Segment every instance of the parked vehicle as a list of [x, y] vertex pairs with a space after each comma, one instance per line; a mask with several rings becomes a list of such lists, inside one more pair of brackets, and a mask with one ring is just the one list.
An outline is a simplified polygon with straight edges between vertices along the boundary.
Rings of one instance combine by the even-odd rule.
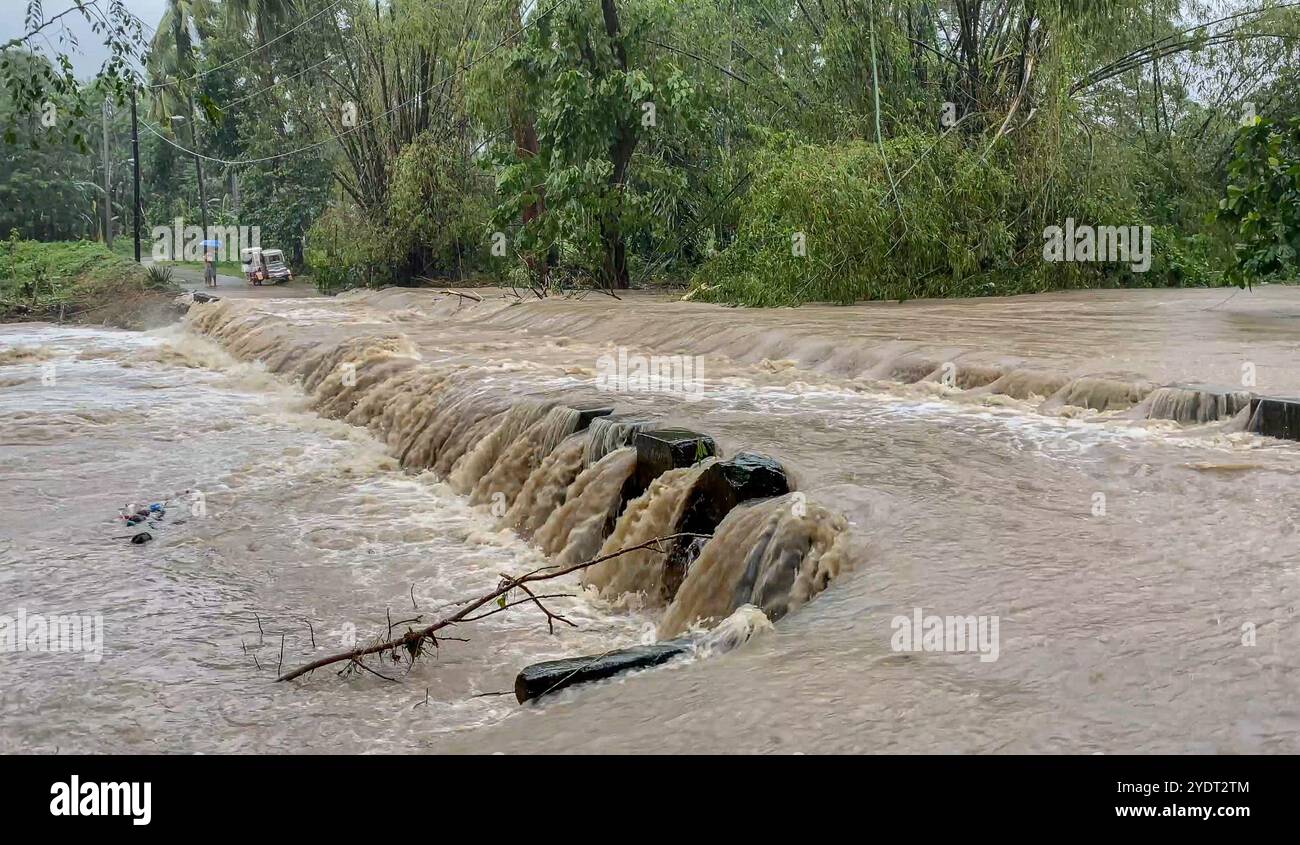
[[286, 281], [292, 281], [293, 275], [286, 262], [282, 249], [264, 249], [255, 247], [242, 249], [240, 255], [242, 268], [249, 285], [277, 284]]

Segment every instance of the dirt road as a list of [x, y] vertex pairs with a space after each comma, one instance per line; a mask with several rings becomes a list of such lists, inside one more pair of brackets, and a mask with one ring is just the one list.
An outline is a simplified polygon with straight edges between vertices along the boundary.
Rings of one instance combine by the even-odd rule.
[[316, 297], [321, 295], [310, 282], [298, 279], [290, 283], [276, 285], [256, 286], [249, 285], [242, 276], [219, 274], [217, 278], [217, 289], [212, 289], [205, 287], [202, 268], [178, 264], [171, 264], [173, 277], [184, 291], [202, 291], [214, 293], [219, 296], [235, 298], [295, 298]]

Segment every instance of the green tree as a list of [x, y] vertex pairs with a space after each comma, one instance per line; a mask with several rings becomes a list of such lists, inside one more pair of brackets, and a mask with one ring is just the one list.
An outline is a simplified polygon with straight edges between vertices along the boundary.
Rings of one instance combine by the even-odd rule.
[[1234, 226], [1236, 261], [1231, 276], [1239, 286], [1250, 286], [1257, 282], [1290, 277], [1296, 273], [1300, 246], [1300, 118], [1278, 121], [1260, 117], [1240, 130], [1235, 147], [1235, 155], [1229, 167], [1231, 180], [1227, 187], [1227, 196], [1220, 201], [1218, 216]]
[[[85, 88], [75, 75], [69, 52], [78, 49], [76, 39], [65, 27], [70, 20], [80, 18], [88, 23], [110, 53], [96, 75], [103, 89], [111, 89], [116, 100], [123, 100], [134, 75], [130, 68], [138, 56], [137, 45], [143, 41], [142, 28], [123, 0], [107, 0], [91, 3], [84, 0], [65, 0], [47, 11], [44, 0], [27, 0], [23, 15], [24, 33], [0, 45], [0, 84], [17, 114], [31, 114], [49, 119], [51, 107], [72, 120], [56, 119], [45, 128], [54, 130], [50, 136], [65, 135], [75, 145], [86, 148], [85, 126], [79, 121], [87, 115], [81, 96]], [[47, 46], [51, 52], [46, 61], [24, 62], [19, 56], [34, 56]], [[17, 143], [16, 135], [7, 124], [4, 136], [6, 144]], [[57, 48], [50, 35], [58, 38]]]
[[[631, 281], [629, 243], [634, 247], [658, 213], [674, 203], [675, 196], [689, 181], [678, 172], [685, 162], [671, 159], [704, 134], [708, 104], [717, 91], [692, 81], [687, 69], [690, 59], [660, 45], [670, 38], [672, 7], [660, 2], [624, 2], [588, 0], [537, 13], [512, 61], [511, 74], [533, 82], [525, 108], [536, 117], [537, 152], [517, 144], [500, 157], [498, 223], [524, 218], [520, 237], [525, 254], [544, 254], [558, 247], [562, 260], [595, 278], [603, 288], [627, 288]], [[545, 214], [527, 215], [543, 195], [547, 204]]]
[[[130, 169], [124, 150], [129, 133], [126, 113], [120, 109], [113, 114], [108, 126], [112, 156], [107, 162], [112, 180], [109, 197], [104, 194], [102, 149], [77, 143], [75, 137], [99, 136], [102, 131], [100, 113], [106, 97], [112, 103], [113, 89], [96, 81], [69, 95], [50, 94], [55, 109], [64, 116], [62, 129], [43, 124], [39, 112], [35, 113], [15, 101], [7, 89], [0, 88], [0, 122], [10, 135], [10, 143], [0, 145], [0, 229], [7, 232], [16, 228], [25, 238], [48, 240], [103, 237], [103, 203], [112, 202], [111, 217], [129, 214]], [[46, 57], [13, 51], [7, 55], [13, 67], [50, 64]], [[84, 106], [84, 115], [78, 118], [73, 103]]]
[[150, 117], [161, 126], [165, 135], [174, 135], [176, 125], [184, 125], [195, 170], [201, 225], [206, 233], [209, 225], [209, 210], [202, 157], [199, 151], [199, 130], [195, 91], [198, 78], [194, 39], [199, 17], [212, 11], [205, 0], [168, 0], [168, 5], [150, 46], [147, 64], [151, 81]]

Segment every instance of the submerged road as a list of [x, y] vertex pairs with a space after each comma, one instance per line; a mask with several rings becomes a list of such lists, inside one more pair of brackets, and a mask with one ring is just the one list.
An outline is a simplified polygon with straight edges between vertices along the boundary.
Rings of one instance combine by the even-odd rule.
[[[202, 268], [179, 264], [169, 264], [174, 280], [186, 291], [199, 291], [227, 297], [240, 298], [293, 298], [316, 297], [322, 296], [309, 281], [304, 281], [301, 277], [288, 284], [257, 286], [249, 285], [242, 276], [218, 274], [216, 289], [207, 287], [204, 280], [204, 272]], [[145, 265], [153, 262], [146, 260]]]
[[[620, 752], [1300, 752], [1295, 633], [1300, 622], [1300, 444], [1250, 435], [1235, 417], [1200, 423], [1148, 418], [1155, 384], [1206, 381], [1271, 393], [1298, 392], [1300, 289], [1104, 291], [993, 299], [752, 311], [673, 301], [659, 294], [527, 301], [480, 289], [481, 304], [424, 290], [357, 292], [334, 298], [235, 298], [239, 285], [222, 286], [223, 301], [192, 309], [188, 330], [146, 335], [64, 327], [0, 326], [0, 341], [34, 350], [0, 368], [0, 460], [14, 469], [0, 491], [0, 592], [28, 611], [103, 614], [103, 660], [53, 653], [0, 661], [0, 686], [25, 703], [8, 716], [0, 750]], [[557, 493], [529, 507], [540, 523], [581, 497], [574, 487], [550, 487], [513, 410], [533, 402], [612, 406], [627, 418], [708, 433], [726, 456], [753, 449], [781, 461], [813, 507], [847, 519], [847, 565], [820, 593], [737, 650], [563, 692], [521, 708], [509, 694], [516, 671], [533, 661], [598, 653], [651, 638], [665, 608], [654, 599], [557, 598], [578, 628], [548, 629], [526, 606], [496, 615], [390, 682], [362, 673], [273, 684], [283, 637], [286, 668], [384, 631], [388, 622], [491, 589], [503, 574], [544, 566], [541, 527], [530, 541], [504, 522], [491, 494]], [[192, 488], [205, 492], [204, 516], [184, 508], [143, 547], [113, 542], [121, 503]], [[962, 648], [898, 639], [915, 619], [970, 617], [987, 636]], [[667, 370], [686, 382], [648, 391], [608, 370], [640, 356], [692, 356], [692, 367]], [[573, 531], [603, 528], [603, 511], [570, 514]], [[643, 519], [668, 520], [670, 508], [644, 508]], [[478, 458], [435, 466], [452, 450]]]

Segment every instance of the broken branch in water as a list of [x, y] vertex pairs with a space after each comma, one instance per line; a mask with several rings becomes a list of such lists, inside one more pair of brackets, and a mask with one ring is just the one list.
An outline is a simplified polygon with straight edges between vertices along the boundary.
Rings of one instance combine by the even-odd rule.
[[[702, 538], [711, 535], [683, 532], [655, 538], [580, 563], [564, 566], [554, 564], [538, 568], [518, 577], [504, 576], [494, 590], [475, 599], [464, 601], [460, 610], [421, 629], [408, 631], [400, 637], [388, 639], [371, 645], [324, 657], [280, 675], [276, 681], [288, 681], [323, 667], [345, 661], [351, 666], [379, 675], [360, 660], [367, 655], [388, 653], [394, 661], [400, 659], [400, 651], [405, 651], [412, 662], [425, 651], [426, 644], [438, 648], [440, 639], [454, 639], [435, 635], [439, 630], [463, 622], [476, 621], [518, 604], [535, 604], [545, 612], [549, 628], [554, 632], [554, 621], [558, 620], [575, 627], [574, 623], [546, 608], [541, 599], [557, 597], [564, 594], [538, 596], [524, 585], [529, 583], [554, 579], [636, 550], [651, 548], [666, 554], [669, 550], [659, 544], [683, 538]], [[529, 597], [507, 603], [503, 597], [518, 587]], [[501, 600], [499, 607], [486, 613], [475, 615], [476, 611], [497, 599]], [[382, 675], [387, 680], [396, 680]]]
[[446, 295], [451, 295], [459, 297], [462, 299], [469, 299], [476, 302], [482, 302], [483, 298], [476, 294], [456, 291], [449, 289], [442, 289], [437, 292]]
[[528, 598], [520, 599], [508, 603], [476, 616], [467, 617], [460, 621], [467, 622], [477, 621], [523, 604], [535, 603], [547, 614], [550, 633], [554, 632], [552, 619], [558, 619], [574, 627], [578, 626], [563, 616], [552, 614], [540, 603], [540, 599], [561, 598], [573, 597], [573, 594], [566, 593], [546, 594], [539, 596], [534, 595], [530, 592]]

